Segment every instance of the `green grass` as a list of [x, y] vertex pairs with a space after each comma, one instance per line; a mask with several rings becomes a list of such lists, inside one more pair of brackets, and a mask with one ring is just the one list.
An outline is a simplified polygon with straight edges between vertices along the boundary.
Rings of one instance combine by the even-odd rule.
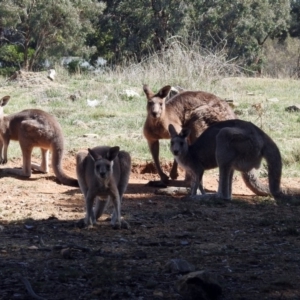
[[[146, 115], [146, 99], [141, 86], [146, 82], [154, 91], [167, 84], [180, 85], [187, 89], [199, 89], [211, 92], [223, 98], [231, 99], [238, 104], [239, 118], [253, 122], [270, 135], [279, 146], [284, 161], [283, 175], [287, 177], [300, 176], [300, 114], [296, 112], [292, 113], [284, 111], [288, 105], [300, 104], [299, 94], [300, 82], [292, 79], [255, 78], [241, 77], [224, 77], [214, 74], [201, 74], [197, 77], [194, 71], [188, 74], [189, 68], [184, 68], [177, 64], [170, 71], [166, 66], [160, 67], [157, 60], [148, 63], [132, 65], [99, 75], [83, 75], [69, 76], [63, 69], [57, 68], [57, 76], [55, 81], [42, 85], [29, 85], [25, 88], [20, 86], [19, 82], [10, 82], [0, 77], [1, 96], [8, 94], [12, 97], [4, 111], [9, 114], [28, 108], [40, 108], [56, 116], [62, 127], [66, 142], [66, 150], [75, 152], [79, 149], [101, 145], [118, 145], [131, 153], [133, 161], [151, 161], [151, 156], [145, 139], [142, 132], [144, 122]], [[171, 161], [172, 156], [169, 150], [169, 141], [164, 139], [161, 143], [160, 155], [162, 160]], [[20, 156], [19, 146], [16, 142], [12, 142], [9, 149], [9, 157]], [[122, 93], [125, 89], [131, 89], [139, 93], [139, 97], [129, 98]], [[100, 101], [100, 105], [96, 107], [88, 107], [87, 99]], [[69, 96], [73, 94], [80, 95], [73, 102]], [[262, 104], [262, 110], [256, 110], [253, 105]], [[96, 134], [96, 137], [84, 137], [85, 134]], [[183, 76], [175, 78], [176, 71]], [[274, 102], [275, 97], [278, 101]], [[266, 172], [263, 168], [262, 173]]]

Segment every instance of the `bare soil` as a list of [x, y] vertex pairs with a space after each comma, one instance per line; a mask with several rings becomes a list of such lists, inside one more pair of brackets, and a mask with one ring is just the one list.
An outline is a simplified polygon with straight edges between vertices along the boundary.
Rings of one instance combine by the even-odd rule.
[[[158, 195], [155, 188], [145, 185], [149, 180], [158, 179], [157, 174], [149, 173], [152, 169], [142, 164], [135, 164], [132, 169], [130, 183], [122, 205], [122, 215], [132, 228], [117, 230], [111, 228], [109, 220], [109, 211], [102, 217], [98, 225], [91, 228], [81, 228], [78, 222], [85, 214], [83, 197], [79, 189], [61, 185], [57, 183], [53, 174], [35, 174], [28, 180], [6, 176], [0, 171], [0, 299], [35, 299], [26, 291], [29, 284], [40, 299], [186, 299], [176, 290], [176, 284], [183, 272], [170, 268], [168, 263], [173, 259], [184, 259], [195, 267], [195, 270], [205, 270], [216, 277], [222, 288], [222, 295], [219, 299], [250, 299], [300, 299], [300, 228], [299, 207], [286, 204], [277, 204], [270, 198], [257, 197], [246, 188], [240, 177], [236, 176], [233, 187], [234, 199], [230, 202], [200, 202], [183, 200], [181, 196]], [[204, 178], [204, 186], [211, 191], [215, 191], [217, 187], [217, 173], [207, 173]], [[75, 158], [70, 156], [64, 160], [64, 168], [69, 175], [75, 176]], [[284, 179], [285, 185], [299, 187], [300, 179]], [[9, 162], [8, 167], [19, 167], [21, 163], [20, 159], [15, 159]]]

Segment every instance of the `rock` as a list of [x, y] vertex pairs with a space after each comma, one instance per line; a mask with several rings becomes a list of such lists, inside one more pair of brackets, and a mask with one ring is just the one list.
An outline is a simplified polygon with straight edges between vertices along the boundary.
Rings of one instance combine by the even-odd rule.
[[100, 101], [96, 99], [90, 100], [92, 99], [87, 99], [87, 105], [91, 107], [95, 107], [100, 105]]
[[163, 292], [159, 290], [154, 290], [153, 292], [153, 296], [163, 298], [164, 296]]
[[97, 138], [100, 137], [96, 134], [84, 134], [83, 137], [90, 138]]
[[53, 69], [50, 69], [48, 72], [48, 76], [47, 76], [50, 80], [54, 81], [56, 73], [57, 72]]
[[172, 195], [170, 196], [177, 195], [188, 195], [190, 192], [190, 188], [184, 187], [175, 187], [169, 186], [169, 187], [157, 189], [155, 192], [155, 194], [162, 195]]
[[125, 89], [124, 91], [120, 93], [120, 95], [128, 99], [133, 100], [131, 99], [136, 98], [140, 96], [139, 93], [136, 92], [136, 91], [128, 89]]
[[267, 101], [272, 102], [279, 102], [278, 98], [268, 98]]
[[286, 106], [285, 111], [290, 112], [299, 112], [300, 110], [300, 105], [293, 105], [288, 107], [287, 108]]
[[178, 273], [184, 274], [187, 273], [195, 271], [195, 266], [194, 266], [185, 260], [183, 259], [171, 259], [165, 266], [164, 268], [165, 272]]
[[65, 259], [70, 259], [71, 257], [71, 252], [70, 248], [65, 248], [61, 250], [61, 256]]
[[175, 284], [176, 288], [181, 295], [186, 299], [194, 300], [216, 300], [221, 296], [222, 292], [222, 288], [215, 278], [207, 272], [203, 270], [204, 271], [197, 271], [189, 273], [181, 277]]
[[88, 129], [88, 125], [82, 121], [80, 120], [74, 120], [72, 124], [76, 126], [78, 126], [85, 129]]

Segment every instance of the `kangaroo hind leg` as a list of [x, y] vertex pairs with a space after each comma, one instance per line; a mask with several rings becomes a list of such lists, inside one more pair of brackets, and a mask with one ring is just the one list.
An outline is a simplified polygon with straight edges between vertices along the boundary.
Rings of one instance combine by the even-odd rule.
[[121, 216], [121, 205], [119, 193], [117, 187], [115, 186], [110, 193], [110, 195], [109, 197], [112, 202], [114, 209], [111, 220], [111, 224], [114, 228], [118, 229], [122, 227]]
[[101, 199], [97, 196], [96, 198], [94, 210], [95, 220], [96, 220], [101, 217], [101, 216], [103, 213], [109, 202], [109, 196], [108, 199], [104, 200]]
[[38, 171], [44, 173], [48, 173], [49, 171], [49, 164], [48, 166], [49, 158], [49, 149], [45, 149], [41, 148], [41, 152], [42, 160], [40, 165], [39, 165], [35, 163], [31, 163], [31, 166], [32, 170]]
[[219, 169], [219, 184], [217, 196], [222, 199], [227, 200], [231, 200], [232, 194], [232, 182], [234, 170], [231, 165], [221, 165]]
[[85, 224], [88, 226], [92, 226], [97, 223], [96, 222], [95, 215], [93, 209], [93, 205], [95, 197], [95, 195], [88, 190], [87, 193], [87, 195], [85, 197], [86, 207], [86, 211]]
[[233, 138], [237, 136], [241, 136], [244, 140], [244, 135], [234, 129], [230, 128], [223, 128], [217, 136], [216, 145], [216, 151], [215, 153], [217, 162], [219, 167], [219, 184], [217, 196], [225, 200], [231, 200], [232, 188], [232, 182], [234, 170], [234, 165], [238, 162], [237, 152], [235, 146], [232, 142]]

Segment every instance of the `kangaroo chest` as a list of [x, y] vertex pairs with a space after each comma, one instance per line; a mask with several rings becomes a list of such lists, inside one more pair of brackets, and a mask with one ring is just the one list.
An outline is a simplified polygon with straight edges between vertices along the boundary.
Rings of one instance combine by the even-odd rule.
[[170, 135], [164, 123], [154, 120], [153, 121], [149, 121], [145, 123], [144, 130], [144, 134], [146, 138], [159, 139], [169, 139], [170, 137]]
[[97, 184], [97, 196], [99, 196], [102, 200], [106, 200], [107, 196], [109, 196], [113, 192], [115, 188], [114, 184], [113, 184], [109, 181], [98, 181]]

